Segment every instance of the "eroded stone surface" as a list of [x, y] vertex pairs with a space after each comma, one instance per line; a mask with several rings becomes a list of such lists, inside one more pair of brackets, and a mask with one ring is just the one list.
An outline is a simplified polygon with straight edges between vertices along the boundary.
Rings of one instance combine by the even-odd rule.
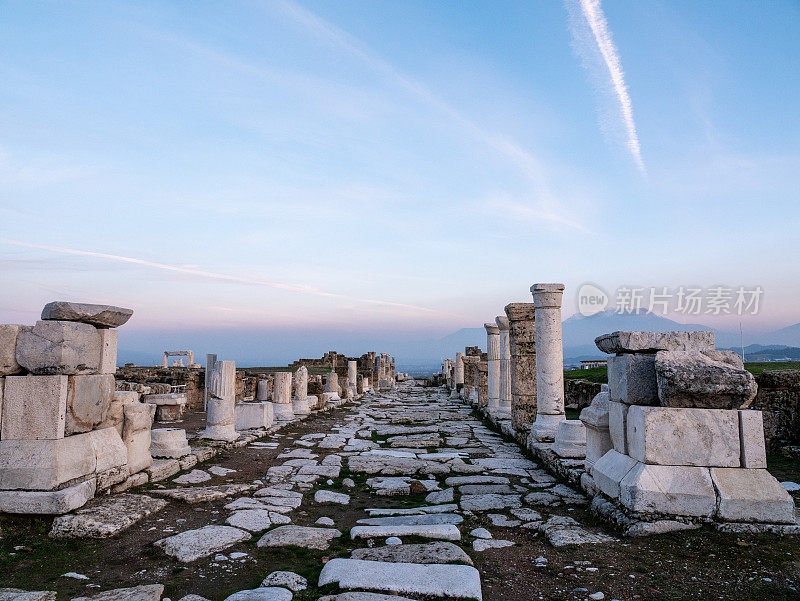
[[233, 545], [251, 538], [249, 533], [240, 529], [228, 526], [209, 525], [198, 529], [186, 531], [181, 533], [158, 541], [154, 544], [164, 550], [166, 554], [174, 557], [179, 561], [187, 563], [223, 550]]
[[100, 500], [90, 508], [82, 509], [73, 514], [59, 517], [55, 519], [49, 534], [53, 538], [103, 538], [113, 536], [127, 529], [146, 516], [159, 511], [167, 504], [166, 500], [153, 498], [146, 495], [130, 494], [119, 494]]

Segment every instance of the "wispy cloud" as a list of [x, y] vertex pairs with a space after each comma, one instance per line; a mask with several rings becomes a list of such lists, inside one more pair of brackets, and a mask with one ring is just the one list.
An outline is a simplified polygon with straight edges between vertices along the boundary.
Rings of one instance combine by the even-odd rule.
[[357, 303], [390, 307], [429, 313], [435, 312], [433, 309], [414, 305], [389, 301], [359, 298], [337, 293], [329, 292], [306, 286], [300, 286], [271, 281], [249, 278], [166, 264], [135, 258], [105, 253], [45, 245], [4, 238], [0, 238], [0, 243], [21, 247], [30, 248], [62, 254], [91, 257], [137, 265], [162, 270], [199, 277], [255, 286], [260, 286], [287, 291], [317, 296], [341, 299]]
[[576, 227], [576, 223], [562, 215], [563, 209], [549, 188], [544, 167], [539, 159], [515, 140], [501, 133], [489, 131], [467, 117], [460, 111], [444, 100], [422, 83], [404, 74], [362, 41], [310, 11], [288, 0], [273, 0], [269, 5], [308, 31], [319, 40], [339, 48], [359, 59], [371, 69], [383, 75], [386, 79], [450, 119], [465, 134], [510, 160], [525, 176], [534, 187], [539, 205], [539, 209], [534, 209], [544, 221]]
[[595, 68], [595, 61], [589, 60], [593, 53], [587, 44], [591, 43], [581, 31], [582, 26], [588, 25], [596, 48], [599, 52], [610, 79], [611, 89], [617, 100], [625, 134], [627, 147], [640, 171], [647, 173], [641, 153], [641, 148], [633, 114], [632, 102], [626, 84], [619, 54], [615, 45], [599, 0], [565, 0], [571, 15], [571, 30], [575, 47], [584, 59], [584, 64], [590, 69]]

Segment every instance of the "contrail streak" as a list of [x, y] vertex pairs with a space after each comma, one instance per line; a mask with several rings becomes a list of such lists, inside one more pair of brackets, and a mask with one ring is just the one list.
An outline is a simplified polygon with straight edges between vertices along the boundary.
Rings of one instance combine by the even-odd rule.
[[137, 265], [212, 279], [220, 280], [249, 285], [268, 287], [281, 290], [332, 298], [336, 298], [368, 304], [394, 307], [425, 312], [434, 312], [433, 309], [408, 304], [368, 299], [357, 298], [337, 293], [328, 292], [305, 286], [300, 286], [270, 281], [247, 278], [190, 268], [176, 266], [130, 257], [98, 252], [36, 244], [0, 237], [0, 243], [64, 254], [92, 257]]
[[627, 140], [627, 146], [637, 166], [643, 174], [647, 172], [641, 155], [641, 149], [633, 115], [632, 103], [625, 80], [620, 58], [609, 29], [607, 21], [600, 5], [600, 0], [580, 0], [581, 11], [590, 28], [599, 51], [608, 70], [614, 92], [618, 100]]

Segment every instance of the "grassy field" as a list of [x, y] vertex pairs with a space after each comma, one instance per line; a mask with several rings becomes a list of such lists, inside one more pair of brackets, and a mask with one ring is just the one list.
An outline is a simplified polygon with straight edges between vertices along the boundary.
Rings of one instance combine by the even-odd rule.
[[[597, 367], [599, 368], [584, 369], [565, 370], [564, 374], [566, 379], [578, 379], [585, 380], [597, 383], [607, 383], [607, 367]], [[772, 370], [800, 370], [800, 362], [749, 362], [744, 364], [746, 369], [755, 375], [760, 375], [763, 371]]]

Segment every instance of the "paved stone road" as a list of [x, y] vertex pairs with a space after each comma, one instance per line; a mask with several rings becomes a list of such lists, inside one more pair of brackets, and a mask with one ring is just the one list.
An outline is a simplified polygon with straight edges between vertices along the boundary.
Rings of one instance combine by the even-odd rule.
[[[231, 561], [247, 561], [247, 553], [231, 549], [247, 540], [261, 549], [287, 550], [283, 569], [266, 575], [259, 589], [250, 588], [227, 599], [240, 600], [324, 599], [328, 601], [400, 601], [411, 598], [483, 599], [481, 575], [473, 565], [474, 556], [517, 544], [502, 535], [522, 528], [537, 532], [555, 546], [608, 543], [615, 539], [583, 526], [566, 514], [588, 501], [583, 495], [560, 483], [476, 418], [462, 401], [448, 399], [443, 390], [400, 384], [393, 392], [367, 395], [350, 405], [337, 424], [295, 436], [273, 435], [250, 444], [250, 449], [274, 449], [281, 451], [262, 476], [251, 482], [236, 481], [234, 471], [202, 465], [172, 480], [182, 486], [150, 491], [174, 504], [222, 499], [220, 511], [208, 512], [208, 524], [174, 533], [155, 542], [164, 561], [173, 566], [208, 561], [208, 571], [227, 569]], [[70, 520], [72, 532], [95, 527], [125, 502], [124, 513], [135, 516], [161, 510], [161, 505], [153, 507], [154, 497], [137, 494], [117, 495]], [[331, 554], [318, 560], [322, 571], [311, 583], [295, 572], [290, 551], [299, 547]], [[153, 587], [136, 591], [127, 590], [124, 598], [161, 599], [162, 590]], [[210, 475], [230, 479], [226, 484], [209, 484]], [[546, 564], [546, 559], [531, 557], [530, 566]], [[247, 568], [251, 579], [258, 561]], [[146, 519], [130, 528], [146, 528]], [[184, 601], [197, 601], [203, 597], [189, 596]], [[487, 526], [474, 528], [477, 521]]]

